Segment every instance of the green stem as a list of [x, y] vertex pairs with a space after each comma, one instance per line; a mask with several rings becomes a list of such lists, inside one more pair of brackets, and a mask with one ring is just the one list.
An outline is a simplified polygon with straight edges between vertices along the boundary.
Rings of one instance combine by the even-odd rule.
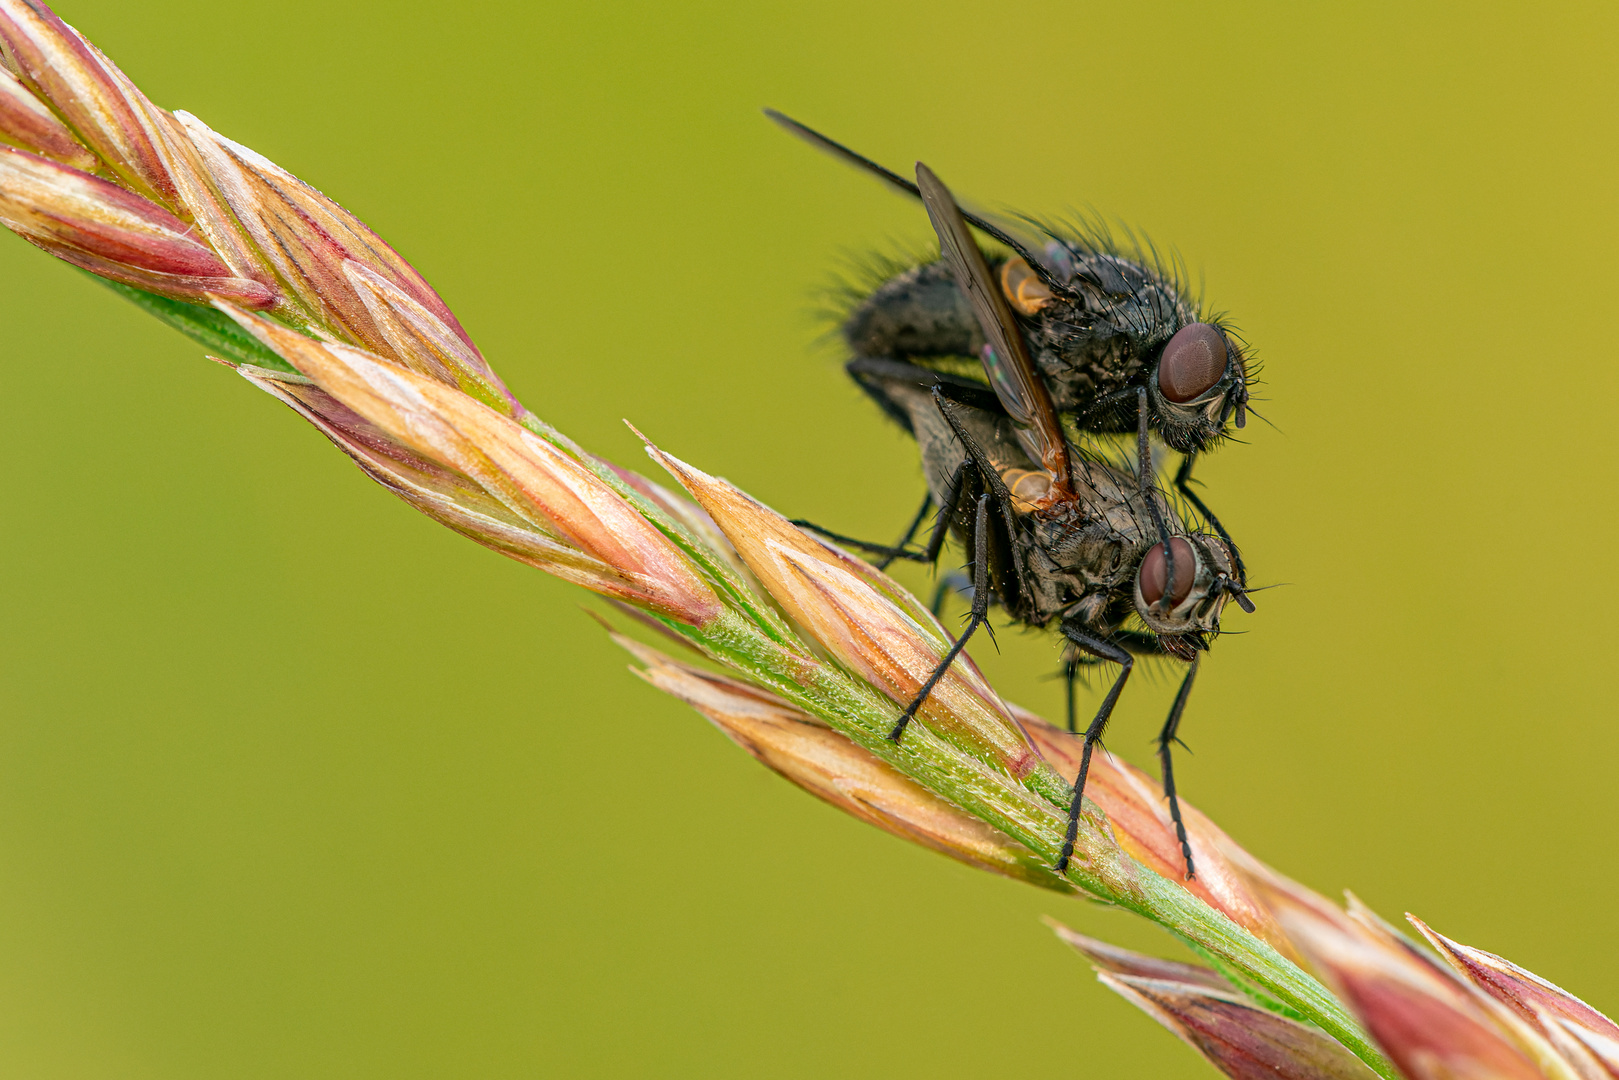
[[1221, 967], [1228, 967], [1341, 1043], [1380, 1076], [1390, 1080], [1402, 1080], [1401, 1076], [1381, 1054], [1355, 1019], [1325, 987], [1274, 949], [1184, 889], [1145, 867], [1133, 864], [1138, 896], [1118, 902], [1164, 927], [1198, 951], [1209, 955]]
[[258, 341], [222, 312], [210, 307], [178, 301], [84, 272], [90, 277], [128, 300], [144, 311], [199, 343], [212, 355], [272, 370], [297, 373], [290, 364]]
[[[1071, 787], [1036, 770], [1024, 783], [959, 749], [918, 723], [899, 745], [885, 738], [898, 707], [864, 683], [832, 667], [784, 649], [739, 614], [725, 614], [690, 634], [710, 656], [793, 702], [922, 785], [1011, 836], [1053, 865], [1061, 848]], [[1332, 1036], [1386, 1080], [1401, 1080], [1346, 1009], [1317, 981], [1270, 946], [1193, 895], [1130, 858], [1115, 842], [1101, 810], [1088, 802], [1067, 877], [1082, 890], [1151, 919]]]
[[[963, 751], [919, 723], [899, 745], [885, 738], [898, 710], [869, 685], [795, 647], [791, 632], [687, 532], [604, 468], [596, 470], [701, 563], [741, 607], [700, 628], [678, 628], [720, 662], [769, 687], [924, 786], [1004, 832], [1053, 865], [1060, 850], [1071, 788], [1047, 766], [1021, 780]], [[1089, 803], [1067, 878], [1084, 891], [1149, 918], [1330, 1034], [1388, 1080], [1400, 1080], [1345, 1009], [1319, 983], [1266, 944], [1183, 889], [1129, 858], [1116, 844], [1100, 810]], [[223, 358], [289, 372], [290, 366], [219, 311], [97, 279], [133, 303]]]

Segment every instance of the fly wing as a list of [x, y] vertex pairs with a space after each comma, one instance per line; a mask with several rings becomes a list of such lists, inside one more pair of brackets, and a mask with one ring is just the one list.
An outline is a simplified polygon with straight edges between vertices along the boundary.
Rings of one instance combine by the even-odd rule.
[[967, 297], [988, 343], [982, 361], [990, 384], [1013, 420], [1027, 436], [1030, 450], [1060, 489], [1070, 490], [1069, 449], [1048, 391], [1035, 371], [1018, 323], [968, 228], [968, 224], [947, 188], [925, 164], [917, 163], [918, 188], [955, 279]]
[[946, 503], [952, 478], [970, 455], [964, 443], [955, 434], [934, 397], [934, 387], [941, 387], [956, 416], [985, 458], [980, 463], [998, 477], [1011, 469], [1037, 469], [1018, 439], [1015, 428], [996, 397], [981, 385], [901, 362], [864, 358], [851, 362], [847, 369], [859, 384], [910, 431], [919, 444], [925, 477], [937, 502]]
[[[969, 223], [1022, 257], [1047, 286], [1058, 292], [1073, 292], [1067, 281], [1072, 271], [1072, 266], [1054, 265], [1044, 240], [1035, 238], [1027, 224], [972, 209], [963, 209], [961, 213]], [[775, 110], [766, 108], [765, 115], [793, 135], [846, 163], [868, 172], [899, 191], [919, 199], [923, 197], [916, 183], [789, 117]]]
[[912, 432], [920, 448], [924, 475], [936, 503], [947, 508], [944, 523], [963, 543], [969, 553], [975, 551], [975, 504], [980, 495], [991, 496], [996, 512], [991, 517], [989, 572], [994, 593], [1004, 608], [1015, 617], [1026, 610], [1033, 585], [1015, 551], [1021, 531], [1012, 512], [1011, 496], [1003, 477], [1011, 469], [1032, 470], [1036, 466], [1022, 446], [1014, 425], [994, 395], [979, 385], [895, 361], [864, 359], [850, 363], [849, 371], [863, 387]]

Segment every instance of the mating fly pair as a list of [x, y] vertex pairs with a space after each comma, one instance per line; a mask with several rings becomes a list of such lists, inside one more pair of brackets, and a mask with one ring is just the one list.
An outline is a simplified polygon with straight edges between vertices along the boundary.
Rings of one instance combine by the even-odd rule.
[[[941, 259], [893, 275], [857, 304], [842, 327], [854, 355], [846, 368], [861, 387], [917, 439], [929, 490], [921, 509], [898, 545], [872, 544], [798, 522], [879, 557], [937, 564], [947, 534], [955, 534], [969, 554], [973, 601], [968, 624], [890, 732], [896, 741], [996, 602], [1016, 621], [1041, 628], [1055, 623], [1068, 643], [1068, 727], [1077, 734], [1073, 684], [1081, 665], [1112, 661], [1121, 667], [1086, 732], [1058, 872], [1072, 855], [1090, 759], [1138, 656], [1167, 655], [1190, 665], [1158, 740], [1165, 791], [1190, 877], [1194, 866], [1174, 789], [1171, 750], [1197, 668], [1228, 599], [1251, 611], [1244, 566], [1226, 530], [1189, 487], [1194, 458], [1245, 421], [1250, 379], [1239, 344], [1217, 319], [1200, 319], [1194, 306], [1160, 270], [1084, 238], [1040, 227], [1040, 234], [963, 211], [943, 183], [919, 162], [915, 184], [774, 111], [767, 115], [796, 135], [922, 200], [940, 243]], [[1153, 433], [1184, 457], [1174, 484], [1213, 532], [1190, 530], [1156, 485], [1149, 440]], [[1135, 472], [1077, 451], [1077, 436], [1136, 434]], [[972, 238], [973, 226], [1013, 252], [990, 261]], [[930, 541], [919, 551], [912, 541], [933, 506], [939, 510]]]

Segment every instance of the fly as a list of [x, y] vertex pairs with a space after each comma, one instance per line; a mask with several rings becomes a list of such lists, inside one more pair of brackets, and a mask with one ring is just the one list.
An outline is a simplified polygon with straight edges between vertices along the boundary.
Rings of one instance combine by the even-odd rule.
[[[1239, 581], [1247, 580], [1240, 554], [1220, 522], [1190, 485], [1196, 457], [1245, 425], [1252, 383], [1244, 344], [1221, 315], [1203, 315], [1155, 256], [1122, 252], [1104, 235], [963, 211], [965, 220], [1013, 253], [989, 259], [988, 288], [1000, 293], [1033, 368], [1059, 418], [1081, 433], [1131, 434], [1144, 425], [1183, 457], [1174, 487], [1232, 549]], [[842, 331], [854, 355], [847, 370], [871, 393], [867, 361], [888, 358], [974, 378], [986, 336], [981, 312], [957, 284], [948, 257], [906, 270], [881, 283], [849, 313]], [[765, 113], [795, 136], [919, 199], [919, 185], [776, 111]]]
[[[851, 316], [844, 329], [857, 354], [847, 367], [860, 385], [917, 439], [929, 491], [907, 535], [894, 547], [866, 543], [800, 523], [884, 557], [937, 563], [947, 534], [957, 535], [970, 555], [972, 602], [968, 623], [889, 734], [896, 741], [996, 602], [1015, 620], [1036, 627], [1056, 626], [1076, 655], [1121, 666], [1087, 728], [1057, 871], [1064, 871], [1072, 855], [1092, 749], [1100, 740], [1138, 656], [1168, 655], [1189, 667], [1158, 740], [1164, 787], [1188, 872], [1194, 871], [1173, 781], [1171, 750], [1195, 675], [1228, 599], [1251, 611], [1240, 558], [1225, 531], [1186, 488], [1194, 453], [1216, 442], [1248, 403], [1243, 355], [1218, 324], [1190, 320], [1185, 309], [1138, 284], [1122, 291], [1134, 312], [1109, 325], [1145, 326], [1143, 311], [1158, 311], [1172, 328], [1147, 364], [1092, 364], [1107, 376], [1082, 389], [1078, 378], [1053, 379], [1052, 351], [1030, 346], [1045, 330], [1028, 319], [1061, 302], [1072, 308], [1083, 287], [1064, 283], [1098, 278], [1101, 255], [1058, 281], [1053, 254], [1038, 262], [1018, 239], [981, 217], [964, 213], [941, 181], [919, 162], [915, 185], [773, 112], [771, 117], [811, 141], [875, 172], [923, 201], [940, 242], [941, 258], [883, 286]], [[1137, 445], [1136, 472], [1078, 454], [1069, 440], [1064, 417], [1082, 430], [1118, 431], [1101, 403], [1130, 397]], [[1212, 535], [1189, 529], [1155, 484], [1149, 439], [1153, 431], [1187, 456], [1176, 482], [1215, 530]], [[1018, 253], [993, 269], [969, 231], [969, 222]], [[932, 505], [939, 508], [932, 536], [921, 552], [910, 544]], [[1132, 348], [1127, 332], [1112, 329], [1092, 341], [1112, 340], [1112, 357]], [[975, 356], [974, 369], [952, 371], [939, 359]], [[1077, 664], [1069, 662], [1069, 727], [1077, 735], [1072, 689]], [[885, 349], [861, 352], [862, 341], [875, 341]]]

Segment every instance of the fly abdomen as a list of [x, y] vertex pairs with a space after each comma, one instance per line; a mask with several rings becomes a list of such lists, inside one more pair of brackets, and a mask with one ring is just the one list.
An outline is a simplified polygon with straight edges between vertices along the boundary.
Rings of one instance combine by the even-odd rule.
[[909, 269], [882, 284], [850, 314], [843, 326], [844, 336], [856, 357], [903, 359], [941, 356], [976, 357], [984, 341], [972, 310], [942, 261]]

